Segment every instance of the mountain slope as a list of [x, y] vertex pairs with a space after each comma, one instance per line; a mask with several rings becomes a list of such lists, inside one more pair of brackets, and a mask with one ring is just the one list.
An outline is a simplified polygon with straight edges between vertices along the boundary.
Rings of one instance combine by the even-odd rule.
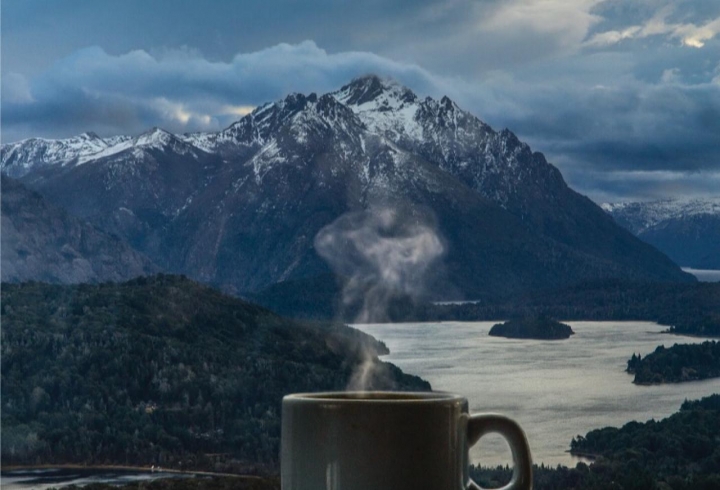
[[157, 272], [158, 268], [144, 255], [134, 250], [122, 239], [108, 234], [48, 203], [38, 194], [27, 189], [17, 181], [2, 175], [2, 281], [17, 282], [31, 280], [64, 283], [119, 281]]
[[48, 165], [43, 164], [33, 168], [21, 178], [26, 185], [38, 191], [51, 202], [64, 208], [73, 215], [88, 221], [109, 232], [125, 238], [134, 247], [149, 255], [157, 264], [170, 271], [176, 270], [174, 264], [168, 261], [162, 240], [165, 226], [181, 212], [203, 188], [209, 176], [220, 163], [219, 158], [188, 144], [178, 137], [158, 128], [154, 128], [134, 138], [117, 138], [117, 143], [94, 155], [77, 155], [62, 164]]
[[[619, 227], [592, 202], [568, 188], [558, 170], [507, 130], [497, 132], [447, 99], [419, 99], [412, 91], [393, 82], [364, 76], [330, 94], [291, 94], [283, 100], [261, 106], [223, 131], [172, 136], [165, 133], [151, 149], [140, 148], [140, 140], [118, 139], [121, 151], [105, 150], [87, 161], [85, 156], [54, 165], [12, 162], [27, 171], [21, 179], [56, 203], [106, 229], [124, 237], [165, 268], [236, 291], [258, 290], [282, 281], [309, 279], [331, 271], [314, 246], [316, 235], [341, 217], [361, 213], [379, 215], [390, 210], [400, 223], [414, 223], [435, 233], [442, 244], [442, 256], [428, 271], [425, 291], [435, 298], [474, 297], [565, 285], [581, 280], [616, 277], [676, 281], [693, 280], [666, 257]], [[20, 150], [3, 147], [4, 154]]]
[[428, 161], [456, 177], [464, 184], [519, 218], [529, 230], [596, 259], [631, 269], [672, 268], [671, 262], [651, 248], [640, 245], [628, 234], [621, 231], [604, 214], [599, 207], [567, 186], [558, 170], [547, 162], [541, 153], [534, 152], [507, 129], [497, 132], [471, 114], [461, 109], [446, 96], [439, 101], [429, 98], [420, 101], [411, 91], [392, 82], [371, 76], [358, 79], [336, 92], [335, 96], [349, 105], [370, 129], [386, 136], [400, 146], [421, 155]]
[[652, 202], [646, 202], [603, 204], [603, 209], [611, 215], [618, 223], [631, 231], [643, 240], [658, 248], [680, 265], [698, 269], [720, 269], [720, 198], [715, 199], [677, 200], [664, 200]]

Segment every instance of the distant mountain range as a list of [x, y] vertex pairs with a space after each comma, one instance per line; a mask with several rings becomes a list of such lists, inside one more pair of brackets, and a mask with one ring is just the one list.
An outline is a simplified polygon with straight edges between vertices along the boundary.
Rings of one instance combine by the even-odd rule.
[[[610, 278], [688, 282], [695, 280], [662, 254], [616, 224], [601, 208], [567, 186], [558, 170], [507, 129], [497, 132], [447, 98], [421, 98], [396, 82], [366, 75], [329, 94], [291, 94], [282, 100], [263, 105], [221, 132], [174, 135], [157, 128], [136, 137], [101, 138], [91, 132], [65, 140], [31, 139], [2, 146], [1, 171], [15, 177], [73, 215], [122, 238], [161, 267], [234, 292], [257, 291], [287, 280], [297, 284], [327, 275], [332, 270], [318, 252], [315, 241], [322, 230], [325, 238], [339, 226], [360, 226], [374, 221], [356, 216], [393, 216], [397, 223], [379, 230], [378, 243], [364, 244], [360, 252], [372, 254], [394, 240], [402, 241], [409, 225], [432, 231], [441, 258], [428, 266], [423, 292], [436, 299], [474, 298], [490, 294], [506, 294], [571, 284], [577, 281]], [[413, 260], [401, 254], [399, 260]]]
[[711, 199], [679, 200], [662, 200], [650, 202], [608, 203], [602, 205], [603, 209], [611, 215], [620, 224], [642, 239], [665, 253], [681, 266], [699, 269], [720, 269], [720, 197]]

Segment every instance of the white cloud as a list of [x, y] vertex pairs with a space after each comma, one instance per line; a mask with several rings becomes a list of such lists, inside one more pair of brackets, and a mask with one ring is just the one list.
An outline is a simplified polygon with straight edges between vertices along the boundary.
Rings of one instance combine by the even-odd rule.
[[529, 29], [536, 32], [556, 35], [562, 39], [562, 44], [571, 49], [576, 49], [587, 34], [591, 26], [601, 19], [591, 13], [592, 8], [602, 0], [576, 0], [571, 2], [564, 0], [511, 0], [498, 3], [498, 8], [490, 16], [480, 19], [479, 28], [492, 32], [509, 31], [522, 32]]
[[631, 26], [620, 31], [607, 31], [596, 34], [589, 40], [584, 43], [587, 46], [607, 46], [616, 44], [626, 39], [631, 39], [637, 36], [642, 29], [642, 26]]
[[675, 83], [679, 83], [681, 79], [680, 76], [680, 70], [677, 68], [668, 69], [664, 70], [661, 76], [661, 82], [668, 84]]
[[613, 30], [597, 33], [584, 43], [587, 46], [595, 47], [613, 45], [627, 39], [644, 38], [664, 35], [671, 39], [678, 39], [682, 45], [695, 48], [703, 48], [706, 42], [720, 33], [720, 17], [714, 19], [700, 25], [689, 23], [667, 22], [674, 9], [673, 5], [667, 5], [659, 10], [643, 24], [630, 26], [622, 30]]
[[221, 108], [222, 113], [225, 114], [241, 117], [246, 115], [252, 112], [256, 107], [252, 105], [242, 105], [236, 106], [230, 105], [226, 105]]
[[686, 24], [678, 25], [673, 33], [673, 37], [677, 37], [681, 39], [684, 45], [699, 48], [703, 47], [707, 41], [713, 38], [720, 33], [720, 17], [703, 25], [699, 26], [692, 24]]
[[7, 102], [26, 103], [30, 103], [34, 101], [31, 93], [29, 84], [24, 76], [18, 73], [11, 72], [3, 75], [0, 80], [2, 84], [1, 88], [2, 100]]

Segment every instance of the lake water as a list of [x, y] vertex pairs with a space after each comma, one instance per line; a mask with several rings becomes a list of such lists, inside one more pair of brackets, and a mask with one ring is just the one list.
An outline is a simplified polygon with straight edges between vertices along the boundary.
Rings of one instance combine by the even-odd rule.
[[682, 270], [689, 273], [694, 275], [699, 281], [704, 282], [720, 282], [720, 270], [708, 270], [702, 269], [682, 268]]
[[[663, 418], [677, 411], [685, 399], [697, 399], [720, 391], [720, 378], [679, 384], [637, 386], [632, 383], [632, 376], [623, 371], [632, 353], [649, 354], [661, 343], [668, 347], [675, 343], [698, 343], [705, 339], [670, 335], [660, 333], [665, 327], [649, 322], [567, 322], [576, 333], [570, 339], [558, 341], [522, 340], [491, 337], [487, 333], [494, 322], [440, 322], [435, 323], [377, 324], [354, 325], [359, 329], [385, 342], [391, 352], [384, 360], [394, 363], [406, 372], [420, 376], [430, 382], [434, 390], [458, 393], [468, 398], [471, 412], [501, 412], [517, 420], [526, 431], [535, 462], [553, 465], [560, 464], [574, 466], [578, 460], [567, 453], [572, 438], [596, 428], [623, 425], [631, 420], [643, 421]], [[509, 449], [499, 436], [492, 435], [482, 439], [471, 451], [472, 462], [490, 465], [511, 463]]]
[[2, 490], [43, 490], [54, 487], [59, 488], [73, 484], [83, 486], [92, 483], [107, 483], [115, 485], [124, 485], [135, 481], [152, 480], [160, 478], [180, 478], [195, 477], [193, 473], [179, 473], [158, 471], [154, 472], [113, 469], [85, 468], [44, 468], [42, 469], [30, 469], [3, 471], [0, 480]]

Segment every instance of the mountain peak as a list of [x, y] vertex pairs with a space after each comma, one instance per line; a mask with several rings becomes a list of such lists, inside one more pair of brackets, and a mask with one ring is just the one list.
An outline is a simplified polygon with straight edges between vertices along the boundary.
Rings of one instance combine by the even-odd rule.
[[100, 140], [103, 139], [99, 137], [95, 132], [91, 131], [87, 131], [79, 135], [78, 138], [82, 140]]
[[135, 144], [140, 145], [161, 146], [168, 143], [176, 137], [174, 135], [158, 127], [154, 127], [136, 137]]
[[359, 106], [383, 98], [392, 97], [400, 102], [411, 103], [415, 101], [417, 97], [412, 91], [395, 80], [390, 78], [382, 78], [373, 74], [369, 74], [354, 79], [334, 94], [337, 99], [346, 105], [355, 106]]
[[155, 126], [153, 126], [153, 127], [146, 131], [140, 134], [140, 136], [151, 135], [172, 135], [169, 132], [159, 127]]

